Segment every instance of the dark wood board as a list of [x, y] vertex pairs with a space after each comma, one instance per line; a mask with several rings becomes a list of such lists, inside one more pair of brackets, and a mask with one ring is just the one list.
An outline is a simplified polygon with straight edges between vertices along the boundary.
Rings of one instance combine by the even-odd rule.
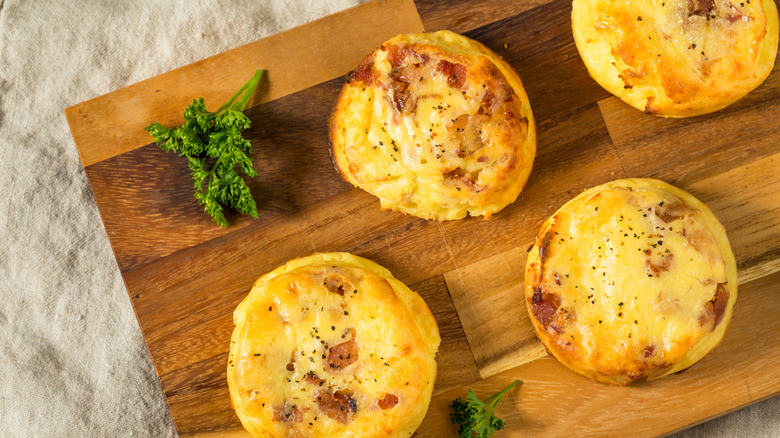
[[[764, 84], [741, 101], [716, 114], [681, 120], [662, 119], [634, 110], [607, 93], [589, 77], [571, 38], [570, 1], [387, 0], [372, 2], [68, 108], [66, 113], [110, 240], [177, 427], [182, 436], [247, 436], [230, 406], [225, 374], [233, 310], [259, 276], [293, 258], [319, 251], [349, 251], [382, 264], [423, 296], [437, 319], [442, 337], [435, 395], [419, 436], [453, 436], [454, 430], [448, 422], [447, 404], [471, 386], [484, 396], [517, 377], [525, 383], [499, 409], [509, 426], [502, 436], [650, 436], [666, 434], [780, 393], [780, 311], [776, 296], [780, 279], [780, 78], [777, 67]], [[526, 251], [544, 219], [583, 189], [621, 177], [657, 177], [679, 186], [708, 204], [726, 226], [738, 263], [741, 286], [735, 315], [722, 345], [691, 369], [659, 381], [622, 388], [600, 385], [570, 372], [548, 356], [534, 334], [522, 303], [522, 273]], [[438, 223], [380, 210], [378, 200], [344, 182], [334, 169], [328, 151], [327, 120], [346, 73], [381, 42], [397, 33], [448, 28], [468, 35], [501, 54], [521, 76], [537, 119], [538, 153], [530, 180], [518, 200], [490, 220], [475, 219]], [[246, 111], [253, 125], [246, 133], [254, 145], [253, 157], [260, 174], [249, 183], [260, 210], [260, 220], [230, 215], [231, 227], [221, 230], [204, 214], [193, 197], [188, 171], [181, 157], [164, 153], [136, 130], [153, 121], [175, 122], [190, 99], [219, 83], [206, 100], [217, 102], [246, 80], [254, 69], [275, 66], [296, 72], [294, 59], [320, 53], [322, 46], [293, 43], [319, 39], [328, 34], [333, 61], [301, 76], [281, 77], [270, 72], [253, 107]], [[114, 137], [96, 141], [89, 133], [131, 119]], [[215, 76], [213, 63], [227, 60], [237, 67], [229, 77]]]

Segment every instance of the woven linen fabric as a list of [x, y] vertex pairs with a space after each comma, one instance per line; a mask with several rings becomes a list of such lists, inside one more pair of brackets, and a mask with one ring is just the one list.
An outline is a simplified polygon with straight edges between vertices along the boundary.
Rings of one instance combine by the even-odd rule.
[[[0, 231], [4, 244], [0, 254], [0, 437], [168, 437], [177, 435], [142, 337], [63, 112], [66, 107], [354, 5], [362, 0], [152, 0], [146, 1], [0, 0], [0, 155], [4, 167], [0, 173]], [[780, 426], [780, 399], [775, 399], [681, 433], [685, 437], [777, 436]]]
[[26, 1], [0, 0], [0, 152], [5, 168], [0, 174], [0, 229], [4, 243], [0, 256], [0, 437], [164, 437], [177, 435], [140, 331], [63, 112], [69, 106], [360, 3], [360, 0], [297, 1], [285, 0], [154, 0], [150, 1], [46, 0]]

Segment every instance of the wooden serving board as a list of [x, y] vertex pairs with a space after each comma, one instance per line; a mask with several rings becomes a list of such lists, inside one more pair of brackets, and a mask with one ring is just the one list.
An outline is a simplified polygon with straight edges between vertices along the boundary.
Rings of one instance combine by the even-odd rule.
[[[471, 386], [483, 398], [516, 378], [524, 383], [499, 405], [498, 414], [509, 424], [501, 436], [652, 436], [670, 433], [780, 393], [780, 171], [780, 73], [777, 68], [763, 85], [739, 102], [715, 114], [683, 120], [659, 119], [626, 106], [590, 79], [573, 43], [570, 24], [570, 0], [388, 0], [372, 2], [187, 66], [66, 109], [66, 115], [177, 428], [182, 436], [247, 436], [231, 408], [225, 376], [233, 310], [259, 276], [291, 259], [318, 251], [348, 251], [380, 262], [424, 297], [439, 323], [442, 340], [434, 399], [418, 436], [454, 436], [447, 405]], [[623, 387], [606, 386], [578, 376], [547, 356], [528, 320], [521, 291], [526, 251], [544, 219], [583, 189], [622, 177], [658, 177], [687, 190], [710, 206], [726, 227], [739, 265], [740, 287], [734, 317], [721, 345], [691, 369], [658, 381]], [[488, 221], [475, 219], [438, 223], [380, 210], [378, 200], [344, 182], [334, 169], [328, 152], [327, 119], [346, 74], [384, 40], [399, 33], [451, 29], [478, 40], [502, 55], [521, 75], [538, 123], [538, 155], [529, 182], [517, 201]], [[248, 113], [255, 166], [261, 173], [249, 183], [260, 209], [260, 220], [230, 216], [231, 227], [220, 230], [195, 201], [185, 160], [160, 150], [142, 129], [150, 123], [179, 124], [183, 108], [197, 95], [218, 106], [258, 68], [269, 71]]]

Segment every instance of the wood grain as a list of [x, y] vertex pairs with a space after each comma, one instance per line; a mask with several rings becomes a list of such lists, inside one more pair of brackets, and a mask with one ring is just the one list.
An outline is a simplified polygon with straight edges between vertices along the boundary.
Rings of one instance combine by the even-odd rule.
[[[247, 437], [230, 406], [225, 373], [233, 310], [259, 276], [291, 259], [318, 251], [347, 251], [380, 262], [425, 299], [438, 323], [442, 339], [438, 357], [439, 371], [432, 406], [417, 436], [453, 436], [447, 405], [471, 386], [483, 397], [519, 377], [524, 382], [498, 410], [510, 425], [504, 436], [654, 436], [680, 429], [780, 392], [780, 374], [774, 365], [780, 358], [780, 307], [774, 297], [780, 290], [780, 189], [778, 136], [780, 103], [780, 73], [776, 69], [764, 85], [733, 106], [712, 115], [682, 120], [660, 119], [632, 109], [610, 95], [589, 78], [572, 39], [569, 0], [490, 1], [418, 0], [419, 17], [411, 0], [379, 0], [165, 74], [68, 109], [68, 119], [147, 345], [181, 437]], [[722, 345], [691, 369], [659, 381], [622, 388], [601, 385], [572, 373], [545, 354], [529, 323], [522, 297], [523, 266], [528, 248], [545, 218], [585, 188], [626, 176], [662, 178], [689, 191], [710, 206], [725, 225], [738, 262], [741, 287], [735, 315]], [[480, 41], [504, 57], [520, 74], [537, 120], [538, 152], [532, 174], [519, 199], [489, 220], [475, 219], [438, 223], [380, 210], [378, 199], [345, 183], [332, 167], [326, 131], [329, 112], [348, 71], [385, 38], [401, 32], [419, 31], [424, 23], [427, 30], [454, 29]], [[221, 230], [204, 215], [192, 196], [188, 171], [180, 158], [147, 144], [142, 129], [151, 119], [175, 122], [192, 96], [203, 94], [202, 74], [225, 86], [209, 99], [232, 93], [261, 59], [274, 61], [262, 100], [246, 112], [253, 124], [247, 132], [260, 175], [248, 182], [260, 209], [260, 220], [230, 216], [231, 227]], [[93, 133], [120, 122], [127, 128], [111, 138], [93, 137]], [[235, 68], [227, 78], [217, 77], [215, 63], [229, 60]], [[298, 59], [318, 58], [313, 72], [293, 67]], [[117, 108], [132, 108], [120, 115]]]
[[[780, 373], [776, 364], [780, 357], [780, 302], [775, 298], [780, 291], [780, 274], [776, 273], [740, 286], [740, 295], [731, 324], [721, 344], [701, 361], [685, 371], [653, 382], [621, 387], [600, 384], [571, 372], [551, 357], [543, 358], [498, 374], [470, 385], [478, 396], [485, 397], [500, 390], [515, 379], [520, 379], [522, 384], [499, 404], [496, 414], [507, 422], [507, 429], [500, 435], [508, 437], [542, 436], [549, 437], [589, 437], [614, 436], [651, 437], [681, 429], [700, 421], [777, 394], [777, 383]], [[455, 397], [463, 397], [467, 389], [465, 385], [461, 388], [434, 397], [426, 419], [418, 431], [419, 436], [454, 436], [456, 431], [449, 421], [449, 405]]]
[[260, 68], [268, 71], [261, 86], [249, 106], [290, 94], [342, 75], [357, 66], [364, 56], [384, 41], [401, 32], [419, 32], [424, 30], [412, 0], [386, 0], [367, 3], [225, 52], [67, 108], [65, 113], [75, 140], [82, 162], [85, 167], [150, 143], [149, 136], [143, 129], [154, 121], [169, 126], [180, 124], [182, 111], [196, 96], [202, 96], [207, 103], [218, 106], [232, 95]]
[[442, 30], [446, 29], [461, 33], [499, 21], [504, 18], [514, 16], [550, 2], [550, 0], [533, 0], [527, 1], [505, 0], [450, 0], [445, 3], [437, 0], [416, 0], [416, 5], [425, 28], [427, 32]]
[[780, 130], [780, 106], [776, 105], [780, 97], [780, 66], [776, 65], [774, 71], [764, 83], [743, 99], [721, 111], [700, 117], [685, 119], [666, 119], [645, 114], [632, 108], [615, 97], [610, 97], [599, 101], [599, 106], [621, 162], [628, 175], [659, 178], [674, 184], [681, 184], [716, 174], [780, 150], [780, 143], [777, 135]]
[[[485, 378], [497, 373], [546, 356], [545, 347], [537, 338], [526, 310], [523, 288], [523, 274], [527, 253], [521, 246], [444, 274], [453, 301], [462, 319], [467, 338], [481, 377]], [[532, 245], [534, 241], [530, 241], [525, 246]]]

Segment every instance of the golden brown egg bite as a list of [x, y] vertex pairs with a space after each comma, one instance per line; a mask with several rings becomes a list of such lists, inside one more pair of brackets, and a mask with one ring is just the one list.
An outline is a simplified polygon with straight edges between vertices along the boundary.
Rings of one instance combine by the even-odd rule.
[[260, 278], [234, 312], [235, 327], [231, 342], [227, 375], [232, 402], [238, 416], [246, 429], [255, 437], [409, 437], [419, 425], [428, 409], [437, 370], [435, 357], [440, 341], [436, 322], [422, 298], [392, 276], [389, 271], [373, 262], [347, 253], [321, 253], [291, 261]]
[[382, 208], [401, 212], [428, 219], [445, 220], [459, 219], [468, 215], [489, 217], [516, 199], [530, 174], [536, 150], [535, 125], [529, 102], [518, 76], [509, 65], [493, 52], [477, 42], [449, 31], [399, 35], [387, 41], [371, 54], [349, 75], [331, 116], [329, 128], [333, 160], [346, 181], [380, 198]]
[[539, 337], [551, 353], [569, 368], [589, 378], [610, 384], [627, 384], [638, 379], [653, 380], [687, 368], [702, 358], [719, 343], [729, 322], [737, 295], [736, 263], [724, 229], [709, 208], [689, 194], [662, 181], [651, 179], [622, 179], [591, 188], [568, 202], [543, 224], [527, 260], [525, 276], [525, 296], [530, 318]]
[[574, 0], [572, 12], [573, 33], [578, 50], [591, 76], [604, 88], [630, 105], [651, 114], [667, 117], [688, 117], [716, 111], [740, 99], [761, 84], [773, 69], [778, 46], [778, 12], [773, 0], [757, 0], [745, 2], [722, 0]]

